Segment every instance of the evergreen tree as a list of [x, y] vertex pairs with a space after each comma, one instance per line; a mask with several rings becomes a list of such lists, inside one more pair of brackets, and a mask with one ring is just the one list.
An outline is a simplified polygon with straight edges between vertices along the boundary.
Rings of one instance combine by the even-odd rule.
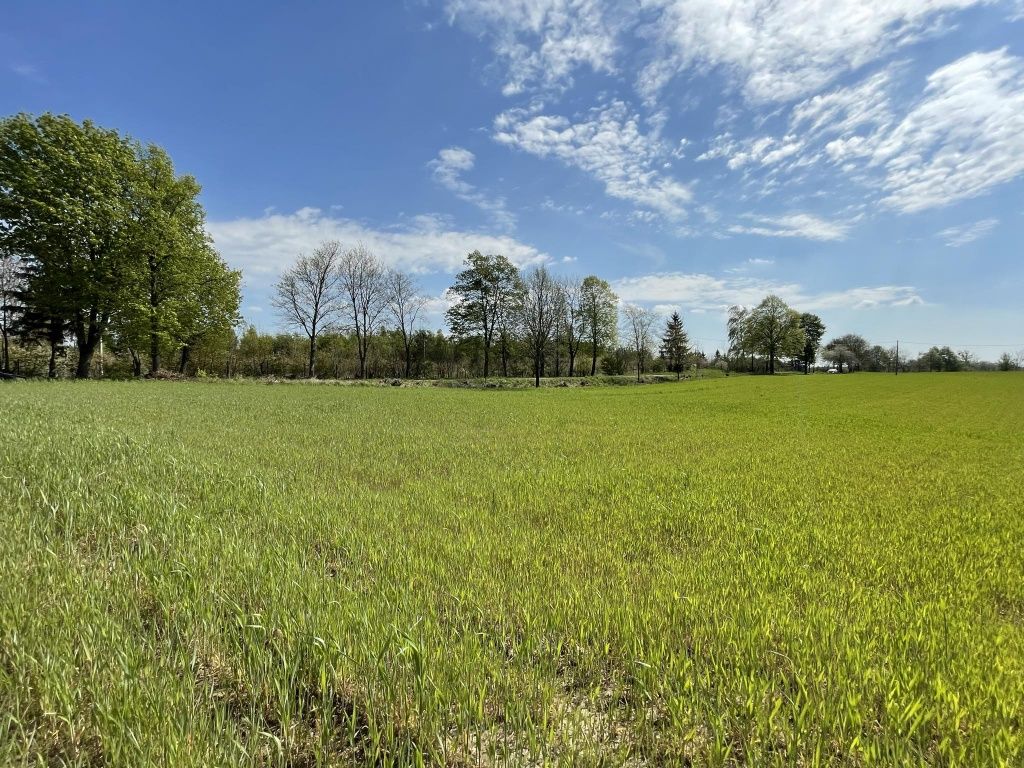
[[676, 373], [678, 381], [685, 366], [686, 358], [689, 352], [689, 341], [688, 336], [683, 326], [683, 322], [678, 312], [674, 312], [667, 323], [665, 331], [661, 341], [660, 355], [666, 363], [667, 369]]

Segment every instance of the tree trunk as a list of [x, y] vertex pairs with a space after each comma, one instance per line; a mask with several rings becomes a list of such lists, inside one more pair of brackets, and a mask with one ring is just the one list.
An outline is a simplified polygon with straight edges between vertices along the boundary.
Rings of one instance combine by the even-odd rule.
[[307, 368], [308, 372], [308, 378], [312, 379], [316, 377], [316, 369], [315, 365], [316, 355], [316, 335], [315, 333], [310, 336], [309, 341], [308, 366]]
[[576, 354], [576, 350], [570, 348], [569, 353], [568, 378], [574, 378], [574, 363]]
[[541, 362], [539, 356], [535, 356], [535, 387], [539, 388], [540, 383], [541, 369]]
[[76, 371], [76, 378], [83, 379], [89, 378], [91, 374], [91, 365], [94, 354], [99, 343], [102, 332], [108, 321], [109, 317], [100, 315], [99, 310], [94, 308], [89, 310], [88, 323], [80, 316], [76, 317], [75, 337], [79, 355]]
[[157, 333], [152, 333], [150, 341], [150, 374], [154, 375], [159, 371], [161, 362], [160, 360], [159, 343], [159, 339]]
[[159, 371], [160, 365], [159, 336], [159, 295], [157, 289], [157, 266], [155, 254], [150, 253], [148, 257], [149, 279], [150, 348], [150, 376], [154, 375]]
[[76, 378], [81, 379], [86, 379], [90, 378], [91, 372], [91, 365], [97, 343], [86, 341], [87, 342], [78, 344], [79, 357], [76, 369]]
[[186, 344], [181, 348], [179, 366], [178, 370], [179, 374], [186, 374], [187, 368], [189, 362], [191, 349], [189, 345]]
[[596, 333], [592, 340], [593, 341], [592, 348], [592, 355], [591, 376], [596, 375], [596, 365], [598, 354], [598, 349]]
[[57, 343], [51, 341], [50, 346], [50, 352], [48, 364], [48, 378], [53, 379], [57, 378], [56, 369]]
[[137, 351], [133, 348], [129, 347], [129, 352], [131, 359], [133, 376], [137, 378], [142, 376], [142, 366], [141, 359]]
[[484, 340], [483, 361], [483, 377], [488, 379], [489, 375], [489, 354], [490, 350], [487, 341], [486, 336]]
[[2, 370], [5, 372], [9, 372], [9, 335], [5, 327], [2, 334]]

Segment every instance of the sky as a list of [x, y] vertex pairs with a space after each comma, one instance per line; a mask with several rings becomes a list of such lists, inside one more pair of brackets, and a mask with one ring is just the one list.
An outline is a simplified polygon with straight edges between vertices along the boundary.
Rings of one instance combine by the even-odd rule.
[[708, 353], [725, 348], [725, 311], [732, 304], [752, 305], [771, 292], [825, 320], [828, 337], [852, 332], [914, 354], [934, 344], [968, 348], [988, 360], [1024, 345], [1024, 0], [386, 0], [337, 2], [101, 3], [7, 0], [0, 29], [0, 114], [62, 112], [167, 148], [179, 171], [198, 178], [214, 244], [229, 264], [243, 271], [243, 316], [263, 331], [281, 327], [268, 299], [280, 269], [324, 239], [364, 244], [390, 265], [414, 272], [430, 297], [428, 324], [441, 327], [447, 289], [467, 252], [503, 253], [522, 268], [542, 263], [564, 276], [601, 275], [623, 299], [666, 313], [679, 309], [692, 338]]

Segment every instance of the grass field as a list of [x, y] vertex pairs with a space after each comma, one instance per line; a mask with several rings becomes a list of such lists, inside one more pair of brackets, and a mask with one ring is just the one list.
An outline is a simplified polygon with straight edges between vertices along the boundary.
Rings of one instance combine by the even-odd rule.
[[653, 386], [504, 392], [210, 383], [15, 383], [0, 388], [0, 765], [630, 765], [1022, 765], [1024, 752], [1024, 375], [885, 375], [738, 378]]

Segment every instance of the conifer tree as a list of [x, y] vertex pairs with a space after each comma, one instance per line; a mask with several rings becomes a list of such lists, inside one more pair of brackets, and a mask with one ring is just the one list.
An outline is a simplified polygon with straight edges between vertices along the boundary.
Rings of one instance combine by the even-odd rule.
[[667, 323], [662, 340], [660, 352], [661, 357], [665, 360], [668, 370], [676, 372], [678, 381], [685, 366], [686, 357], [689, 352], [689, 341], [688, 336], [683, 326], [683, 322], [678, 312], [674, 312]]

